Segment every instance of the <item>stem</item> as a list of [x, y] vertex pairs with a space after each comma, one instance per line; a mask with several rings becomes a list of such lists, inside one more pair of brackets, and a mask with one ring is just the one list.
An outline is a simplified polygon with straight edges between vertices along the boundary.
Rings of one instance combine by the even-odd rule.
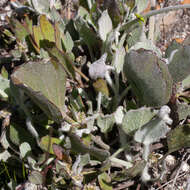
[[150, 153], [150, 149], [149, 144], [147, 145], [144, 144], [143, 158], [145, 161], [148, 161], [149, 153]]
[[119, 101], [117, 102], [119, 102], [124, 98], [131, 88], [131, 86], [128, 86], [122, 93], [120, 97], [119, 96]]
[[126, 149], [130, 148], [129, 147], [129, 145], [127, 143], [126, 145], [118, 149], [110, 158], [118, 157], [116, 156], [118, 155]]
[[100, 92], [98, 92], [98, 96], [97, 105], [97, 112], [98, 114], [101, 110], [101, 106], [102, 94], [101, 92]]
[[95, 136], [91, 134], [91, 137], [92, 141], [93, 141], [102, 148], [106, 150], [109, 150], [110, 149], [109, 145], [105, 144], [102, 140], [101, 137], [97, 136]]
[[127, 169], [132, 167], [134, 165], [129, 162], [113, 157], [108, 158], [110, 159], [110, 161], [119, 165], [126, 167]]
[[90, 79], [77, 68], [75, 66], [74, 69], [80, 76], [86, 80], [87, 83], [89, 80]]
[[117, 94], [117, 91], [115, 85], [114, 85], [112, 80], [109, 74], [109, 72], [106, 72], [105, 74], [105, 78], [107, 82], [113, 90], [115, 95]]
[[115, 72], [115, 79], [116, 83], [115, 81], [116, 86], [115, 87], [117, 94], [116, 95], [120, 94], [119, 93], [119, 76], [117, 72]]
[[[157, 10], [154, 10], [150, 11], [147, 13], [140, 15], [143, 16], [144, 18], [148, 18], [155, 15], [171, 11], [175, 10], [182, 9], [190, 8], [190, 4], [184, 4], [186, 5], [181, 5], [171, 6]], [[123, 25], [120, 29], [120, 31], [128, 30], [126, 31], [128, 31], [130, 26], [139, 22], [139, 20], [140, 19], [136, 18], [132, 20]]]
[[105, 150], [97, 148], [93, 146], [88, 146], [83, 143], [79, 136], [78, 137], [75, 133], [71, 132], [69, 132], [66, 134], [70, 137], [72, 149], [77, 152], [83, 154], [88, 153], [92, 156], [96, 158], [101, 161], [102, 161], [106, 160], [109, 156], [109, 152]]
[[166, 7], [158, 10], [154, 10], [147, 12], [149, 13], [142, 14], [143, 17], [146, 18], [159, 14], [164, 13], [171, 11], [178, 10], [179, 9], [183, 9], [190, 8], [190, 4], [187, 4], [183, 5], [179, 5]]

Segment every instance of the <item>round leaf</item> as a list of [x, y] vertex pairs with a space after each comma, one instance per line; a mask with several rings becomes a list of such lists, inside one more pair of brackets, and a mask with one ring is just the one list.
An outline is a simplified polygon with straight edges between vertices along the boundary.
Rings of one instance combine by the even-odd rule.
[[158, 107], [167, 104], [171, 96], [172, 90], [172, 86], [173, 82], [167, 66], [164, 62], [151, 52], [143, 49], [141, 49], [137, 51], [132, 51], [128, 54], [126, 56], [126, 60], [124, 66], [124, 73], [129, 81], [130, 81], [132, 88], [135, 94], [138, 98], [141, 105], [153, 106]]

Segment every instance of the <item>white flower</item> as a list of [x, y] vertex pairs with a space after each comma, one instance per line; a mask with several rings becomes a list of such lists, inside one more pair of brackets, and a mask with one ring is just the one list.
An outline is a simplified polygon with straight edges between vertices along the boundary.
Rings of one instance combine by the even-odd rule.
[[89, 66], [89, 75], [91, 78], [91, 79], [95, 80], [99, 78], [105, 78], [106, 74], [110, 72], [109, 71], [113, 70], [115, 68], [113, 67], [105, 64], [105, 62], [107, 57], [107, 53], [104, 53], [101, 57], [101, 58], [94, 62]]

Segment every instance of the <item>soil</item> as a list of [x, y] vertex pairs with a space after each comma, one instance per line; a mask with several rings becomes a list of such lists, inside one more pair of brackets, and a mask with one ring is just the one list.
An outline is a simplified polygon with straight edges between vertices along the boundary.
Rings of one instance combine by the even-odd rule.
[[[165, 14], [159, 15], [158, 22], [160, 30], [160, 39], [157, 43], [157, 46], [160, 47], [160, 48], [163, 52], [171, 42], [171, 41], [176, 40], [181, 41], [185, 39], [186, 37], [190, 35], [190, 9], [181, 9], [179, 10], [170, 12]], [[168, 0], [161, 4], [162, 7], [166, 7], [174, 5], [178, 5], [180, 2], [180, 0]]]

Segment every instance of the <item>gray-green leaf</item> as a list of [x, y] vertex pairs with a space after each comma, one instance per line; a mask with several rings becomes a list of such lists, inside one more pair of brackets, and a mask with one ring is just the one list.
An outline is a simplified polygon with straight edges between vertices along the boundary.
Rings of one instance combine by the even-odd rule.
[[187, 77], [189, 76], [190, 72], [190, 46], [181, 46], [176, 52], [174, 49], [175, 53], [174, 55], [170, 54], [171, 57], [172, 55], [171, 61], [168, 67], [172, 77], [174, 81], [175, 82], [179, 82], [183, 80]]
[[106, 41], [107, 35], [110, 31], [111, 33], [112, 27], [112, 22], [111, 18], [110, 18], [107, 10], [105, 10], [102, 14], [99, 20], [98, 21], [99, 32], [100, 36], [103, 41]]
[[11, 76], [11, 80], [12, 80], [14, 85], [15, 85], [19, 88], [23, 89], [26, 93], [50, 118], [58, 123], [60, 123], [64, 116], [65, 91], [66, 75], [65, 71], [62, 65], [58, 63], [54, 62], [55, 63], [47, 62], [30, 62], [28, 63], [23, 65], [18, 68]]
[[135, 94], [138, 98], [139, 100], [139, 104], [143, 105], [159, 107], [160, 106], [167, 104], [171, 96], [172, 90], [172, 86], [173, 82], [167, 66], [163, 61], [156, 56], [153, 52], [142, 49], [137, 50], [139, 51], [130, 51], [130, 53], [126, 55], [126, 58], [124, 66], [124, 73], [131, 84], [132, 89]]
[[123, 131], [127, 134], [131, 134], [132, 133], [141, 127], [148, 122], [156, 115], [156, 111], [155, 110], [151, 110], [151, 108], [147, 108], [143, 107], [135, 110], [131, 110], [127, 112], [124, 116], [122, 126]]

